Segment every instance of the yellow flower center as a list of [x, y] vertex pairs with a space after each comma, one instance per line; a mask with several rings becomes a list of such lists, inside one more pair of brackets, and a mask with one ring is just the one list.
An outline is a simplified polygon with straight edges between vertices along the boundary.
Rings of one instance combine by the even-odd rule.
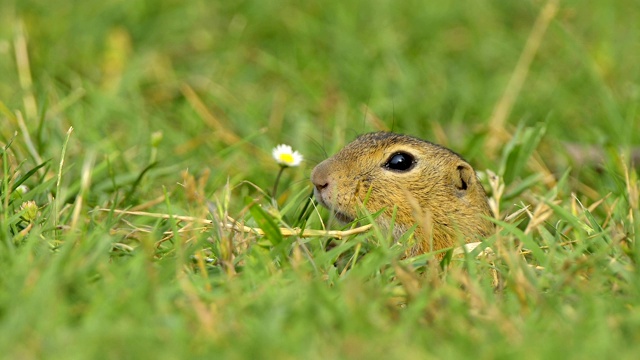
[[294, 158], [293, 158], [292, 154], [287, 153], [283, 153], [282, 155], [281, 153], [279, 157], [282, 162], [289, 164], [294, 162]]

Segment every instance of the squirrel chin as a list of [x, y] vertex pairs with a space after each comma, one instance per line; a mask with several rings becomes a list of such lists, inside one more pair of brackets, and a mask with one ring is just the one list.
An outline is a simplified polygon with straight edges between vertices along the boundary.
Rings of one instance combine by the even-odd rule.
[[332, 211], [334, 218], [338, 220], [340, 222], [346, 224], [352, 223], [355, 219], [352, 217], [342, 212], [335, 210], [332, 209]]

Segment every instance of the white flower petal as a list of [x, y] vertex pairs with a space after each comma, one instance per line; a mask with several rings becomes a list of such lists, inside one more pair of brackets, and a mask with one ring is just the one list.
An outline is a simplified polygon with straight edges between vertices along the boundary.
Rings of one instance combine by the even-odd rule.
[[294, 151], [289, 145], [284, 144], [280, 144], [273, 149], [272, 155], [276, 162], [283, 166], [291, 166], [289, 167], [299, 166], [303, 159], [303, 157], [298, 151]]

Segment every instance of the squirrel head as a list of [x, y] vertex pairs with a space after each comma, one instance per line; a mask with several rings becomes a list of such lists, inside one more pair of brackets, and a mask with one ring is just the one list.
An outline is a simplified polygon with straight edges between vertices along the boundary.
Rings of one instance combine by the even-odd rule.
[[369, 213], [382, 212], [376, 221], [382, 228], [389, 228], [395, 212], [393, 235], [397, 238], [414, 225], [419, 225], [414, 232], [418, 244], [410, 252], [414, 254], [454, 246], [460, 237], [468, 241], [476, 237], [489, 235], [493, 226], [485, 217], [491, 214], [485, 193], [471, 165], [455, 152], [436, 144], [409, 136], [386, 132], [376, 132], [363, 135], [347, 145], [336, 154], [317, 165], [312, 172], [311, 179], [314, 186], [314, 194], [319, 203], [330, 209], [338, 220], [345, 222], [354, 221], [364, 208]]

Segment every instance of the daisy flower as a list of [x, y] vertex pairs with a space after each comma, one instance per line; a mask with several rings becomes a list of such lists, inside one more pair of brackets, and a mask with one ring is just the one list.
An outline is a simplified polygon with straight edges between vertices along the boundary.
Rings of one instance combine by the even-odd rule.
[[284, 167], [294, 167], [299, 166], [303, 159], [303, 156], [297, 151], [293, 151], [290, 145], [280, 144], [273, 149], [272, 154], [277, 163]]

